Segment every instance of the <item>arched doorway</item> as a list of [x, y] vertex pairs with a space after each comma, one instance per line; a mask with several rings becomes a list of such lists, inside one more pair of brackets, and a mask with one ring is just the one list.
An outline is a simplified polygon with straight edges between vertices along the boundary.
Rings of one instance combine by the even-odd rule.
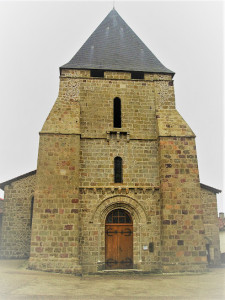
[[127, 211], [123, 209], [115, 209], [108, 214], [106, 218], [105, 227], [105, 265], [106, 269], [133, 269], [133, 224], [131, 215]]

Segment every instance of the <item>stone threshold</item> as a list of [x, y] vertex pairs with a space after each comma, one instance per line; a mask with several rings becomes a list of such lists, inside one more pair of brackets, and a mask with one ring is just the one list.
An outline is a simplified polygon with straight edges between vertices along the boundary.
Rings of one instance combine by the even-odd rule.
[[[155, 276], [159, 275], [164, 276], [176, 276], [201, 275], [210, 272], [209, 268], [204, 271], [190, 271], [178, 272], [174, 272], [168, 273], [160, 271], [146, 271], [138, 269], [116, 269], [114, 270], [105, 270], [99, 271], [95, 273], [89, 274], [87, 275], [113, 275], [111, 276], [117, 275], [115, 276], [124, 275], [135, 275], [133, 274], [140, 275], [151, 275]], [[224, 264], [223, 266], [219, 266], [224, 269], [225, 265]]]
[[150, 274], [150, 272], [149, 271], [145, 271], [137, 269], [117, 269], [113, 270], [105, 270], [99, 271], [93, 275], [128, 275], [137, 274], [141, 275], [146, 274]]

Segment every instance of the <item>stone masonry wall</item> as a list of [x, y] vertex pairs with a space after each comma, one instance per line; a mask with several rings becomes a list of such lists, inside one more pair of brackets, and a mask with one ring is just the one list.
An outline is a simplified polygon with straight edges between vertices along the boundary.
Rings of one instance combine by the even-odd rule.
[[131, 140], [128, 142], [125, 137], [121, 137], [118, 141], [115, 139], [111, 139], [108, 141], [105, 139], [81, 139], [81, 163], [80, 182], [80, 186], [113, 186], [119, 184], [114, 184], [114, 158], [119, 155], [123, 160], [123, 184], [134, 187], [142, 186], [140, 187], [159, 186], [158, 167], [158, 162], [157, 160], [158, 156], [157, 141], [139, 140]]
[[116, 131], [123, 131], [128, 132], [131, 138], [149, 138], [156, 137], [154, 105], [154, 95], [151, 90], [151, 82], [147, 83], [142, 81], [138, 82], [135, 82], [123, 80], [111, 80], [93, 78], [84, 80], [80, 85], [81, 120], [81, 133], [82, 137], [86, 137], [99, 138], [106, 137], [106, 133], [113, 130], [113, 99], [117, 97], [121, 98], [122, 124], [122, 128]]
[[59, 95], [41, 130], [40, 135], [37, 174], [37, 184], [35, 194], [34, 213], [32, 230], [31, 253], [29, 263], [29, 268], [60, 272], [73, 273], [80, 274], [80, 261], [79, 244], [80, 228], [79, 221], [79, 182], [80, 160], [80, 106], [79, 99], [80, 95], [79, 82], [65, 78], [61, 78], [60, 83]]
[[37, 187], [35, 193], [35, 198], [32, 230], [31, 253], [29, 263], [29, 268], [60, 272], [72, 273], [80, 274], [79, 259], [79, 207], [79, 153], [80, 149], [79, 144], [80, 139], [79, 135], [51, 134], [41, 134], [40, 140], [37, 175]]
[[219, 229], [218, 217], [217, 208], [217, 201], [216, 194], [204, 188], [201, 188], [201, 196], [203, 204], [203, 219], [205, 230], [205, 237], [206, 235], [205, 243], [210, 245], [209, 246], [209, 253], [210, 259], [209, 264], [212, 265], [219, 265], [220, 263], [220, 250]]
[[[145, 80], [130, 80], [130, 72], [105, 72], [104, 78], [91, 78], [89, 70], [61, 70], [61, 80], [59, 96], [67, 89], [67, 93], [70, 95], [74, 94], [79, 100], [81, 109], [80, 118], [81, 138], [107, 138], [107, 132], [127, 132], [130, 138], [135, 139], [157, 139], [155, 112], [155, 82], [164, 82], [168, 85], [171, 79], [170, 75], [145, 74]], [[113, 100], [117, 97], [121, 98], [122, 128], [114, 130], [113, 125]]]
[[155, 94], [156, 108], [157, 130], [159, 138], [159, 162], [160, 166], [159, 171], [161, 198], [161, 216], [162, 220], [161, 235], [161, 258], [164, 272], [191, 271], [200, 271], [204, 269], [206, 265], [206, 250], [204, 238], [203, 212], [202, 203], [200, 195], [200, 186], [194, 133], [175, 108], [175, 101], [173, 81], [155, 81]]
[[196, 151], [194, 138], [184, 137], [160, 137], [159, 145], [160, 151], [160, 170], [162, 214], [162, 257], [163, 269], [168, 272], [179, 271], [195, 271], [204, 270], [206, 263], [206, 252], [204, 236], [205, 232], [203, 222], [203, 209], [200, 194], [200, 187]]
[[3, 199], [0, 198], [0, 250], [1, 248], [1, 244], [2, 230], [2, 220], [4, 208], [4, 203]]
[[[107, 215], [111, 210], [121, 208], [126, 210], [131, 214], [133, 221], [133, 260], [135, 269], [140, 269], [144, 271], [148, 271], [157, 272], [161, 270], [160, 247], [160, 206], [159, 191], [151, 188], [130, 188], [126, 187], [104, 188], [80, 188], [81, 196], [80, 200], [81, 206], [81, 223], [82, 231], [81, 248], [82, 258], [81, 262], [83, 269], [83, 273], [94, 273], [105, 268], [105, 220]], [[153, 243], [153, 250], [149, 253], [149, 243]]]
[[0, 214], [2, 214], [4, 210], [4, 201], [1, 197], [0, 199]]
[[35, 184], [37, 176], [33, 175], [14, 182], [9, 185], [5, 187], [4, 200], [4, 212], [2, 220], [2, 236], [0, 252], [0, 258], [28, 258], [30, 253], [31, 224], [31, 201], [34, 194]]

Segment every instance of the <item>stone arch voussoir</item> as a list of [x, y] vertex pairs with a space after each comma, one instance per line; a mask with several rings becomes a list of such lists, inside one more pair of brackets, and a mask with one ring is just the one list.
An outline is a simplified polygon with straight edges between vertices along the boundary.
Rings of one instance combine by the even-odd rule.
[[110, 211], [114, 210], [115, 209], [123, 209], [127, 210], [135, 221], [137, 223], [147, 223], [147, 216], [145, 211], [141, 204], [135, 199], [130, 197], [126, 195], [114, 195], [104, 199], [97, 207], [94, 212], [92, 216], [92, 220], [90, 220], [94, 223], [98, 223], [104, 224], [105, 222], [106, 217]]

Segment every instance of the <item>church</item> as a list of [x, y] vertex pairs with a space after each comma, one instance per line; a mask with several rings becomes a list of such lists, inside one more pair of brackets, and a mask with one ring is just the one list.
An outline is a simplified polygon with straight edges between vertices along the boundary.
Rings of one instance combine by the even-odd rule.
[[41, 130], [40, 135], [37, 169], [0, 184], [5, 193], [0, 238], [0, 259], [27, 258], [30, 269], [77, 274], [93, 274], [124, 269], [140, 272], [203, 272], [210, 265], [215, 266], [220, 264], [219, 231], [218, 227], [216, 194], [222, 191], [200, 183], [195, 141], [195, 134], [176, 109], [173, 80], [174, 72], [165, 67], [137, 36], [121, 17], [113, 8], [106, 17], [71, 60], [60, 68], [60, 84], [58, 97]]

